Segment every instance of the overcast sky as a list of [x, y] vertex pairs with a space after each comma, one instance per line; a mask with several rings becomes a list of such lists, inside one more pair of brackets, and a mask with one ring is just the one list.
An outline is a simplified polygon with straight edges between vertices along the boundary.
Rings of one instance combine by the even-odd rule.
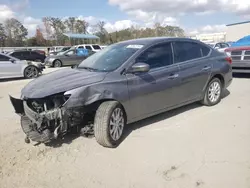
[[93, 25], [99, 20], [104, 20], [106, 23], [106, 30], [111, 31], [120, 30], [134, 25], [142, 27], [152, 27], [157, 21], [163, 25], [176, 25], [182, 27], [188, 34], [205, 33], [220, 32], [225, 31], [225, 25], [236, 22], [247, 21], [250, 16], [250, 0], [90, 0], [34, 0], [0, 0], [0, 22], [3, 22], [7, 18], [14, 17], [19, 19], [29, 31], [30, 35], [34, 34], [35, 30], [38, 25], [42, 25], [41, 18], [47, 16], [53, 16], [62, 18], [72, 16], [78, 17], [86, 20]]

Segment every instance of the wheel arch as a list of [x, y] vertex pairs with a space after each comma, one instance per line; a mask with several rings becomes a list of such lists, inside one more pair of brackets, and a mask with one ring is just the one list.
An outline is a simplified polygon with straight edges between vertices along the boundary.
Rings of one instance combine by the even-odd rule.
[[212, 79], [217, 78], [221, 81], [222, 86], [224, 89], [225, 84], [225, 80], [223, 76], [224, 75], [218, 74], [214, 74], [216, 75], [213, 75], [209, 81], [209, 83]]
[[222, 89], [225, 85], [225, 80], [222, 74], [218, 73], [211, 75], [209, 79], [208, 79], [206, 84], [204, 86], [202, 93], [202, 99], [205, 95], [206, 90], [208, 86], [208, 85], [212, 79], [217, 78], [221, 81], [222, 85]]
[[85, 106], [88, 112], [92, 112], [97, 110], [100, 105], [104, 102], [110, 101], [114, 101], [118, 102], [121, 106], [124, 112], [125, 112], [126, 122], [127, 120], [127, 113], [125, 108], [123, 104], [121, 104], [123, 103], [115, 99], [111, 98], [103, 98], [105, 99], [100, 99], [93, 102]]

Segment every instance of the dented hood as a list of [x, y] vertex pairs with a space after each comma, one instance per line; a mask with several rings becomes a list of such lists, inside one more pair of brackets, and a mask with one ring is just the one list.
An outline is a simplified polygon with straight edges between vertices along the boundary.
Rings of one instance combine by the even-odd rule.
[[107, 73], [105, 72], [91, 72], [87, 70], [81, 69], [75, 69], [68, 68], [60, 70], [47, 74], [48, 75], [43, 75], [27, 84], [22, 90], [22, 96], [26, 98], [41, 98], [55, 94], [67, 91], [83, 86], [91, 84], [102, 81], [105, 77]]

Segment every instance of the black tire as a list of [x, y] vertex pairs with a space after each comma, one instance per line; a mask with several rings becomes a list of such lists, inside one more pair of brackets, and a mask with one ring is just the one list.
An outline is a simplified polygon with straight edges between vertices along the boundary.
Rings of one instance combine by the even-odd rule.
[[28, 79], [30, 79], [35, 78], [39, 76], [39, 72], [38, 68], [32, 65], [30, 65], [24, 69], [24, 73], [23, 73], [25, 78]]
[[[221, 101], [222, 91], [223, 91], [222, 88], [222, 84], [220, 80], [221, 79], [215, 78], [213, 78], [209, 83], [207, 86], [203, 100], [201, 101], [202, 103], [203, 104], [207, 106], [213, 106], [217, 104]], [[216, 84], [217, 83], [219, 87], [219, 94], [215, 96], [219, 96], [215, 98], [217, 99], [213, 101], [213, 99], [212, 101], [210, 96], [209, 98], [209, 93], [211, 92], [209, 88], [212, 87], [213, 84]]]
[[[114, 148], [118, 146], [122, 140], [124, 128], [126, 124], [126, 115], [120, 103], [116, 101], [106, 101], [108, 102], [103, 102], [97, 109], [94, 121], [94, 134], [97, 142], [101, 145], [105, 147]], [[119, 125], [119, 131], [118, 130], [115, 126], [110, 124], [112, 114], [118, 111], [122, 113], [121, 117], [123, 118], [123, 127]], [[115, 132], [120, 132], [116, 134], [120, 134], [120, 136], [116, 138], [119, 138], [114, 140], [114, 136]], [[113, 134], [111, 134], [112, 128], [113, 126]]]
[[53, 67], [56, 67], [54, 68], [58, 67], [62, 67], [62, 62], [61, 61], [57, 59], [57, 61], [56, 59], [53, 63]]

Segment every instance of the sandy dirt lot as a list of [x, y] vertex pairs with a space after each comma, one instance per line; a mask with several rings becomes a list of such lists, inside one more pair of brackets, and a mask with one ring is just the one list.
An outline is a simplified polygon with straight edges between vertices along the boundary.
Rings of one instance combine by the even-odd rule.
[[30, 80], [16, 80], [0, 82], [0, 158], [0, 188], [53, 188], [57, 187], [64, 188], [101, 188], [193, 188], [197, 187], [212, 188], [250, 188], [250, 182], [250, 78], [235, 78], [233, 82], [221, 103], [213, 107], [206, 107], [196, 104], [191, 105], [135, 123], [127, 127], [126, 138], [117, 149], [108, 149], [98, 145], [94, 138], [76, 137], [78, 138], [67, 137], [62, 141], [49, 146], [40, 145], [24, 144], [24, 135], [20, 126], [20, 118], [15, 114], [8, 98], [8, 94], [19, 96], [21, 88]]

